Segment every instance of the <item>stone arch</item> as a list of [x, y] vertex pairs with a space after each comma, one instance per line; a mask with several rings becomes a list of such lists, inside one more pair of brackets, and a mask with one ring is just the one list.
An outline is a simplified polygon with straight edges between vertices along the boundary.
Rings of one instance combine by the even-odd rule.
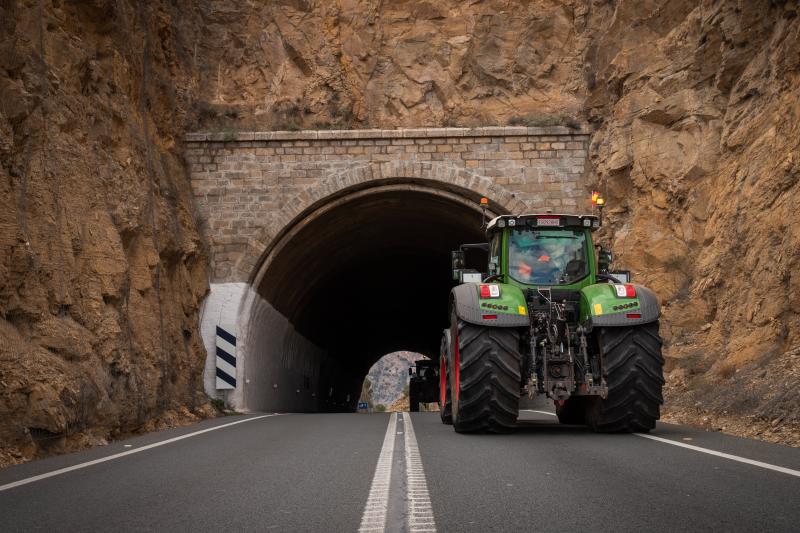
[[235, 267], [237, 279], [253, 281], [261, 269], [261, 265], [274, 246], [290, 228], [309, 214], [335, 199], [366, 189], [390, 185], [417, 184], [434, 191], [438, 190], [454, 199], [459, 198], [476, 201], [483, 196], [489, 198], [489, 210], [494, 213], [524, 212], [528, 206], [514, 194], [491, 178], [446, 162], [420, 162], [396, 160], [355, 165], [341, 171], [330, 171], [320, 184], [298, 194], [296, 201], [286, 205], [267, 219], [258, 234], [248, 242], [247, 249]]

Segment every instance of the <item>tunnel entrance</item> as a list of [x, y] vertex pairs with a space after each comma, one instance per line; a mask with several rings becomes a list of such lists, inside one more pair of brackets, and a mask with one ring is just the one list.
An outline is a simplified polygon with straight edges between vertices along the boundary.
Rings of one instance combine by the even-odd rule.
[[[477, 195], [469, 191], [437, 188], [442, 184], [412, 183], [406, 182], [350, 191], [297, 218], [268, 250], [250, 284], [260, 303], [249, 308], [247, 381], [243, 397], [248, 409], [273, 409], [278, 395], [284, 410], [355, 411], [364, 378], [372, 365], [385, 354], [405, 349], [437, 358], [442, 329], [448, 325], [447, 300], [451, 287], [450, 252], [463, 243], [485, 241]], [[278, 380], [278, 375], [290, 382], [286, 388]], [[491, 206], [496, 213], [503, 209]]]

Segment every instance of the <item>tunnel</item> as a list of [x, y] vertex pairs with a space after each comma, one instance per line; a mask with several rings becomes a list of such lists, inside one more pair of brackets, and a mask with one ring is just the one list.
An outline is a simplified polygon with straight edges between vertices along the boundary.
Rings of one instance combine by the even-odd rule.
[[[246, 308], [248, 362], [243, 402], [251, 410], [322, 411], [354, 411], [362, 383], [371, 366], [387, 353], [403, 350], [437, 357], [442, 330], [448, 325], [448, 294], [453, 285], [449, 253], [463, 243], [485, 242], [479, 194], [421, 179], [345, 191], [313, 207], [289, 222], [264, 255], [250, 282], [255, 303]], [[478, 269], [487, 259], [473, 254], [467, 258]], [[489, 217], [505, 211], [498, 205], [490, 204]]]

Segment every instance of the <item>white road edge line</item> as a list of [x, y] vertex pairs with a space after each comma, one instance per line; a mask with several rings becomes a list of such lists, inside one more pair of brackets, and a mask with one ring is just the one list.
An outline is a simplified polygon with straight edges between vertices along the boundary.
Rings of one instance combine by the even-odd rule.
[[409, 532], [437, 532], [424, 471], [410, 413], [404, 413], [403, 417], [405, 428], [404, 438], [405, 442], [405, 451], [407, 503], [407, 524]]
[[[787, 468], [730, 454], [679, 442], [672, 440], [651, 435], [639, 433], [634, 433], [634, 435], [648, 439], [664, 443], [723, 458], [779, 472], [798, 477], [800, 477], [800, 471]], [[525, 409], [524, 411], [552, 415], [550, 416], [557, 416], [553, 413], [544, 411]]]
[[798, 477], [800, 477], [800, 471], [770, 464], [734, 455], [716, 451], [663, 438], [640, 433], [634, 433], [634, 435], [644, 438], [664, 443], [723, 458], [775, 471]]
[[182, 440], [202, 434], [243, 423], [274, 416], [279, 416], [278, 412], [273, 414], [261, 415], [213, 427], [183, 435], [147, 445], [137, 448], [105, 457], [56, 470], [27, 478], [0, 486], [0, 492], [31, 483], [59, 475], [116, 459]]
[[392, 413], [389, 420], [383, 443], [376, 466], [368, 497], [362, 515], [359, 532], [376, 531], [385, 532], [386, 518], [388, 507], [389, 492], [391, 480], [397, 421], [397, 413]]

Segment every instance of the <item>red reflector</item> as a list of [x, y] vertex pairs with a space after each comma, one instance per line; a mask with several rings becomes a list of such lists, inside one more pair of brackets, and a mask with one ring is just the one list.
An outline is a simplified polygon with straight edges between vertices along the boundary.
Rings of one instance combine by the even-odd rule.
[[641, 314], [637, 313], [630, 313], [626, 314], [626, 317], [630, 319], [639, 319], [641, 318]]
[[634, 286], [629, 284], [624, 284], [626, 294], [625, 297], [628, 298], [635, 298], [636, 296], [636, 291]]
[[497, 285], [494, 284], [490, 285], [480, 285], [479, 290], [480, 298], [484, 299], [489, 298], [500, 298], [501, 294], [500, 287]]
[[497, 315], [496, 314], [493, 314], [489, 315], [482, 315], [482, 318], [488, 320], [492, 320], [497, 319]]

